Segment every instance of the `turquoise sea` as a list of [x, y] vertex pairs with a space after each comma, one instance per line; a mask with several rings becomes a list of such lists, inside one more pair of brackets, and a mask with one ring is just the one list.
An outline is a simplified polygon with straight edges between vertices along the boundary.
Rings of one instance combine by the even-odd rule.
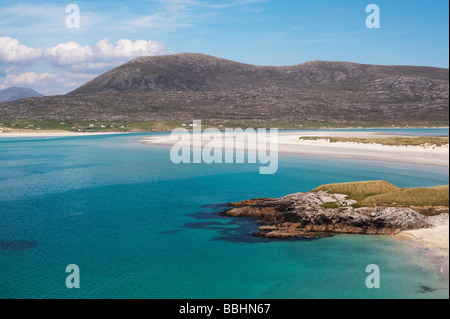
[[[383, 179], [402, 187], [431, 186], [449, 183], [448, 168], [432, 167], [394, 163], [374, 163], [347, 159], [303, 157], [281, 155], [278, 173], [274, 175], [260, 175], [258, 164], [174, 164], [169, 160], [169, 147], [144, 145], [139, 140], [151, 133], [72, 137], [0, 138], [0, 298], [313, 298], [449, 298], [449, 286], [438, 273], [439, 268], [407, 245], [391, 237], [377, 236], [341, 235], [315, 240], [270, 240], [249, 236], [258, 227], [254, 220], [223, 218], [217, 214], [227, 202], [259, 197], [279, 197], [291, 193], [310, 190], [325, 183]], [[369, 263], [378, 265], [381, 272], [381, 289], [366, 289], [366, 267]], [[65, 287], [66, 267], [71, 263], [80, 267], [80, 289], [69, 289]], [[448, 130], [421, 130], [420, 135], [448, 135]]]

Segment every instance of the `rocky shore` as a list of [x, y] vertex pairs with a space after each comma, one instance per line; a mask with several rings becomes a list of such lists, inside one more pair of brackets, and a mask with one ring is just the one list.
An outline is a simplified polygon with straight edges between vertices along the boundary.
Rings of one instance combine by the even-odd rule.
[[330, 236], [334, 233], [391, 235], [404, 231], [421, 229], [433, 227], [430, 218], [409, 207], [390, 207], [384, 206], [358, 207], [357, 202], [353, 200], [347, 199], [347, 195], [337, 194], [331, 194], [327, 192], [309, 192], [292, 194], [278, 199], [263, 198], [243, 201], [229, 204], [232, 208], [222, 213], [222, 215], [233, 217], [244, 217], [257, 218], [262, 224], [254, 235], [269, 238], [294, 238], [298, 237], [309, 238], [316, 238]]

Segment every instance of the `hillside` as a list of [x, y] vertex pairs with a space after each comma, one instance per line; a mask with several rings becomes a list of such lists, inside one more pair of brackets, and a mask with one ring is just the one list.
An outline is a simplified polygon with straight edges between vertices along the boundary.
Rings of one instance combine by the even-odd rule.
[[188, 121], [192, 119], [201, 119], [210, 124], [270, 123], [293, 127], [301, 125], [448, 125], [449, 79], [448, 69], [408, 66], [383, 66], [338, 62], [315, 61], [292, 66], [273, 67], [248, 65], [201, 54], [178, 54], [174, 55], [137, 58], [101, 75], [70, 93], [62, 96], [34, 98], [0, 104], [0, 119], [30, 119], [128, 121]]
[[19, 87], [13, 87], [2, 90], [0, 90], [0, 103], [3, 102], [11, 101], [24, 98], [37, 97], [39, 97], [44, 96], [32, 89]]

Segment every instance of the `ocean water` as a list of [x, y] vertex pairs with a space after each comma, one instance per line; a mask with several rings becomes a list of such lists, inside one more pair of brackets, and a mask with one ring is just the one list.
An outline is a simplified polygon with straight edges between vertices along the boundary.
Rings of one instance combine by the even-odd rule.
[[[377, 236], [339, 235], [312, 241], [290, 240], [269, 240], [250, 236], [258, 227], [254, 220], [227, 218], [218, 214], [227, 202], [259, 197], [279, 197], [291, 193], [310, 190], [325, 183], [383, 179], [402, 187], [425, 186], [448, 184], [448, 168], [430, 167], [392, 163], [376, 163], [328, 158], [281, 156], [277, 175], [260, 175], [256, 164], [176, 165], [169, 160], [169, 147], [142, 145], [140, 139], [151, 134], [126, 134], [120, 135], [44, 138], [0, 138], [0, 298], [295, 298], [449, 298], [449, 288], [438, 272], [439, 268], [407, 245], [391, 237]], [[381, 289], [368, 289], [365, 284], [368, 264], [378, 264], [381, 274]], [[80, 267], [80, 289], [66, 289], [66, 267], [71, 263]]]

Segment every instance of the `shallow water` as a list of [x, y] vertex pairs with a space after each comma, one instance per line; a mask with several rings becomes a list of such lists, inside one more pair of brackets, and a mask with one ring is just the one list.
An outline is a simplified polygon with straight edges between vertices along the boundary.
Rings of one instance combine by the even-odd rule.
[[[436, 268], [407, 245], [389, 237], [342, 235], [310, 241], [288, 240], [269, 240], [248, 236], [258, 227], [253, 220], [228, 218], [217, 215], [225, 203], [258, 197], [277, 197], [300, 191], [306, 191], [325, 183], [378, 179], [387, 180], [401, 187], [428, 186], [448, 184], [448, 168], [428, 167], [395, 163], [381, 164], [359, 161], [306, 157], [282, 156], [277, 175], [258, 175], [259, 166], [247, 164], [195, 165], [175, 165], [169, 161], [169, 148], [144, 145], [138, 139], [150, 134], [117, 135], [46, 138], [0, 138], [0, 297], [5, 298], [448, 298], [448, 286], [439, 275]], [[378, 264], [381, 272], [381, 289], [367, 289], [365, 267], [370, 264]], [[65, 285], [67, 264], [78, 264], [81, 275], [81, 288], [68, 290]]]

